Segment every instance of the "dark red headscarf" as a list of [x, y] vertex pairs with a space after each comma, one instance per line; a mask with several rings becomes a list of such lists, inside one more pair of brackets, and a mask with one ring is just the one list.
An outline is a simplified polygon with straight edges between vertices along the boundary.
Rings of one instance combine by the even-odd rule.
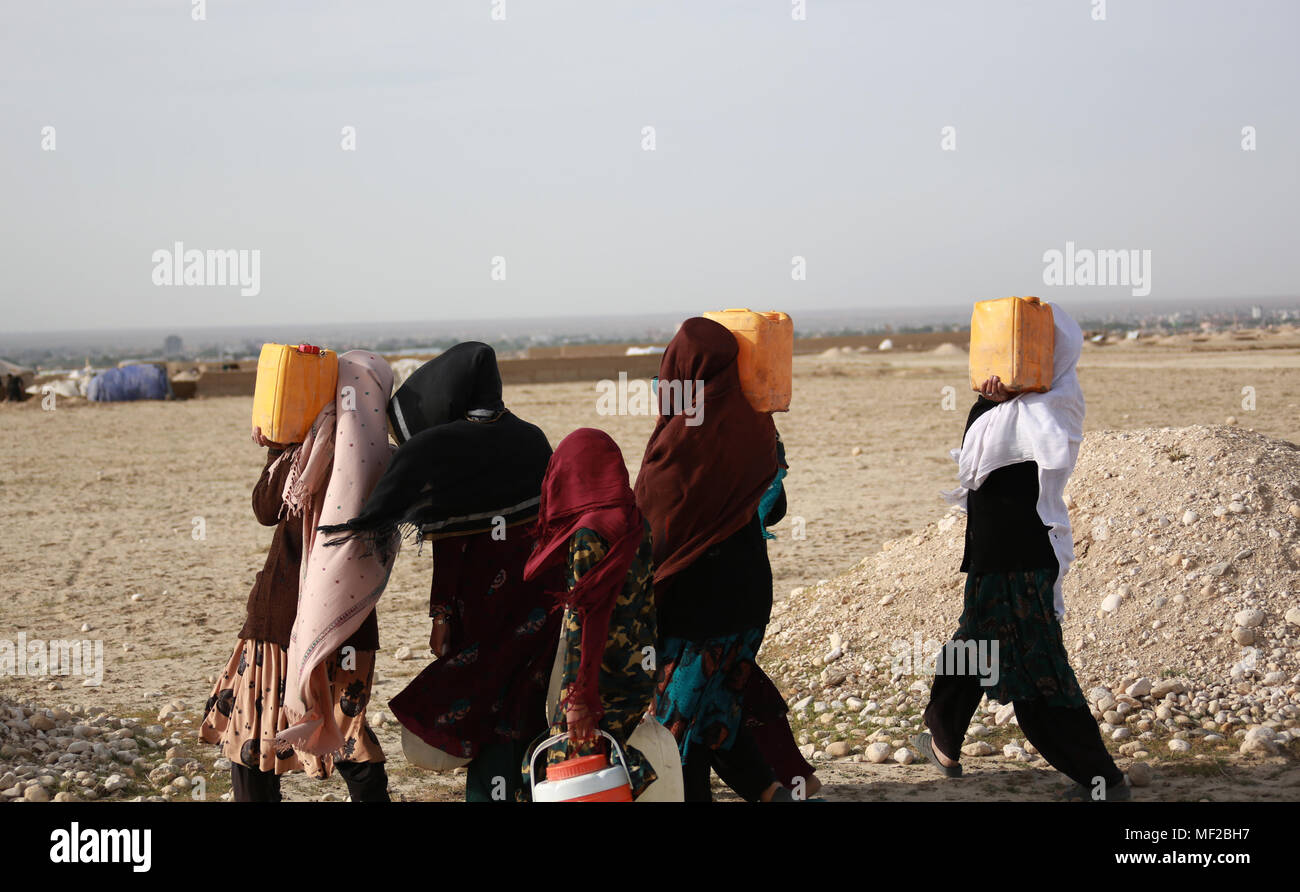
[[598, 674], [606, 647], [610, 617], [643, 537], [644, 521], [633, 496], [624, 459], [618, 447], [606, 433], [585, 427], [566, 436], [552, 455], [542, 485], [537, 528], [537, 544], [523, 571], [526, 580], [567, 560], [569, 539], [581, 528], [595, 530], [609, 545], [604, 559], [581, 576], [572, 590], [555, 594], [562, 604], [579, 615], [582, 628], [581, 660], [577, 679], [566, 696], [566, 703], [581, 703], [597, 720], [602, 715]]
[[771, 416], [755, 410], [741, 391], [737, 362], [738, 346], [734, 335], [719, 323], [698, 316], [685, 321], [668, 346], [661, 361], [659, 388], [666, 388], [667, 382], [702, 381], [702, 402], [693, 406], [700, 423], [690, 426], [681, 406], [660, 406], [661, 412], [646, 449], [636, 484], [636, 501], [650, 522], [654, 543], [656, 584], [685, 569], [713, 545], [731, 536], [755, 518], [760, 500], [778, 471], [777, 434]]

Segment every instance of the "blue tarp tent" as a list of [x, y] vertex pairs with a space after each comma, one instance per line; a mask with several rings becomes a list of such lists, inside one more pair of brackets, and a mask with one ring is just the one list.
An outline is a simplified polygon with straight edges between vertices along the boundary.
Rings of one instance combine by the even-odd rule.
[[88, 385], [87, 398], [93, 401], [130, 401], [146, 399], [167, 399], [171, 390], [165, 370], [156, 365], [140, 364], [110, 369], [95, 376]]

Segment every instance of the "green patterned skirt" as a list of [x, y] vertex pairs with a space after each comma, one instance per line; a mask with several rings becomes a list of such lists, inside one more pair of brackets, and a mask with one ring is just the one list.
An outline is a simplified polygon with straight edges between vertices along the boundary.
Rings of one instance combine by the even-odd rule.
[[1004, 704], [1020, 700], [1045, 699], [1049, 705], [1068, 708], [1086, 707], [1086, 702], [1070, 664], [1064, 645], [1061, 627], [1053, 607], [1053, 588], [1057, 575], [1056, 569], [968, 574], [965, 591], [964, 608], [954, 640], [975, 642], [986, 648], [986, 657], [991, 657], [997, 669], [995, 683], [986, 686], [987, 696]]

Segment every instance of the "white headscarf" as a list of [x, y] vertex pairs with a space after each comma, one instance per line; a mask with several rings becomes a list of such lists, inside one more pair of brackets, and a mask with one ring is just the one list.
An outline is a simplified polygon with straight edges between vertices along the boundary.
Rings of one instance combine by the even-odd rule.
[[1075, 369], [1082, 350], [1083, 334], [1077, 323], [1056, 304], [1051, 304], [1055, 331], [1052, 385], [1046, 393], [1026, 393], [1008, 400], [985, 412], [968, 428], [962, 447], [951, 452], [959, 465], [959, 488], [943, 494], [948, 501], [965, 510], [968, 492], [979, 488], [994, 469], [1030, 460], [1037, 463], [1039, 482], [1038, 514], [1045, 525], [1060, 568], [1054, 588], [1054, 607], [1058, 618], [1065, 616], [1062, 582], [1074, 555], [1070, 518], [1064, 499], [1064, 489], [1074, 468], [1082, 438], [1085, 402]]

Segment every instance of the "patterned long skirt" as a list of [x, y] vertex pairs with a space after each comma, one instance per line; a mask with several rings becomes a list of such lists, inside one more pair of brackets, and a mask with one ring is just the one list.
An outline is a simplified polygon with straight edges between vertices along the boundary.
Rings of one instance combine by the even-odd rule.
[[326, 778], [332, 773], [335, 761], [380, 762], [386, 761], [377, 737], [367, 724], [365, 711], [373, 678], [375, 653], [371, 651], [349, 651], [346, 669], [340, 653], [333, 653], [326, 662], [336, 720], [346, 742], [338, 751], [323, 757], [298, 752], [291, 747], [277, 747], [274, 735], [288, 727], [288, 719], [282, 707], [287, 674], [287, 653], [276, 643], [241, 639], [207, 702], [199, 734], [202, 740], [219, 745], [224, 757], [250, 768], [280, 774], [301, 769], [314, 778]]
[[1086, 702], [1069, 662], [1063, 641], [1062, 631], [1053, 607], [1053, 589], [1058, 571], [1051, 569], [994, 573], [970, 573], [967, 577], [963, 611], [954, 640], [973, 642], [984, 648], [985, 658], [996, 666], [996, 682], [986, 687], [987, 696], [1004, 704], [1020, 700], [1045, 699], [1049, 705], [1069, 708], [1086, 706]]
[[696, 642], [680, 638], [669, 638], [664, 641], [658, 655], [654, 715], [677, 739], [684, 765], [691, 746], [697, 742], [713, 749], [730, 749], [741, 723], [744, 692], [751, 673], [757, 669], [756, 655], [764, 636], [764, 629], [756, 628], [741, 633]]

